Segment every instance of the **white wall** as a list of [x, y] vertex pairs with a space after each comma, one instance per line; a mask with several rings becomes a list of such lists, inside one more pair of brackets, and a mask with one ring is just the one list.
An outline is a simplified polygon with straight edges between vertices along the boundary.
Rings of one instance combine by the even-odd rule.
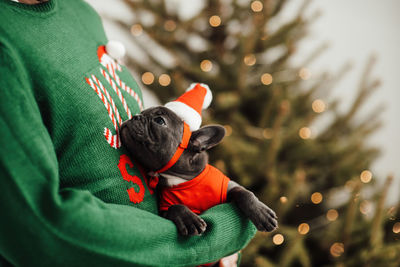
[[354, 68], [336, 87], [333, 95], [340, 96], [344, 107], [354, 95], [368, 57], [373, 53], [377, 55], [378, 59], [377, 63], [373, 70], [372, 74], [382, 80], [382, 85], [370, 99], [361, 114], [365, 116], [378, 104], [383, 103], [386, 109], [381, 117], [385, 125], [371, 138], [370, 143], [378, 145], [382, 150], [382, 155], [373, 166], [372, 172], [381, 180], [380, 185], [389, 173], [394, 174], [395, 180], [391, 188], [389, 201], [393, 203], [399, 200], [400, 190], [400, 29], [400, 1], [394, 0], [377, 1], [373, 0], [319, 0], [313, 1], [309, 11], [321, 10], [322, 14], [312, 27], [312, 35], [302, 44], [305, 49], [327, 40], [331, 46], [324, 55], [320, 57], [312, 69], [316, 70], [321, 69], [337, 70], [346, 60], [350, 59]]
[[[343, 99], [342, 107], [346, 108], [355, 94], [360, 79], [361, 73], [369, 55], [374, 52], [378, 57], [378, 61], [373, 71], [373, 75], [380, 78], [383, 82], [382, 86], [373, 96], [362, 111], [362, 115], [366, 116], [378, 103], [385, 103], [386, 110], [381, 117], [385, 125], [371, 138], [370, 142], [381, 147], [383, 154], [374, 165], [372, 170], [381, 183], [388, 173], [395, 174], [395, 182], [392, 186], [390, 193], [390, 202], [393, 203], [399, 199], [400, 191], [400, 91], [399, 85], [400, 69], [399, 65], [400, 59], [400, 36], [399, 32], [400, 22], [400, 1], [396, 0], [379, 1], [375, 0], [319, 0], [313, 2], [307, 12], [311, 14], [316, 10], [322, 10], [322, 15], [313, 25], [310, 37], [302, 43], [302, 50], [305, 54], [325, 41], [329, 41], [331, 47], [309, 69], [314, 73], [323, 70], [337, 71], [346, 61], [351, 60], [354, 68], [338, 85], [332, 95]], [[121, 17], [128, 21], [132, 18], [121, 5], [121, 1], [93, 0], [87, 1], [102, 15]], [[117, 27], [107, 22], [105, 24], [107, 33], [110, 39], [124, 39]], [[291, 18], [295, 9], [301, 1], [292, 0], [289, 7], [282, 15], [282, 19]], [[157, 103], [156, 99], [146, 91], [145, 100], [148, 106]], [[189, 0], [185, 0], [185, 5], [190, 7]], [[194, 0], [194, 4], [199, 3]]]

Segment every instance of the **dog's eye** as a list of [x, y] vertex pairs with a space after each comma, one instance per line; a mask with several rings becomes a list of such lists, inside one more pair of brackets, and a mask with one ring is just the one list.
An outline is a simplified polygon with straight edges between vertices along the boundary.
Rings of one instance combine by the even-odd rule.
[[166, 124], [163, 118], [161, 117], [156, 117], [155, 119], [154, 117], [154, 122], [158, 124], [163, 126], [166, 125]]

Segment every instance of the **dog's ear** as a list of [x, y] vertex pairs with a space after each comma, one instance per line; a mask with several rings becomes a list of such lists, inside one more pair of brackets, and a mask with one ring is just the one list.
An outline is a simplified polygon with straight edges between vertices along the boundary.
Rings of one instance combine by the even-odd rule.
[[191, 136], [188, 149], [199, 153], [209, 149], [221, 142], [225, 135], [225, 129], [223, 126], [217, 125], [210, 125], [212, 126], [207, 126], [203, 127], [196, 131], [192, 132], [192, 136]]

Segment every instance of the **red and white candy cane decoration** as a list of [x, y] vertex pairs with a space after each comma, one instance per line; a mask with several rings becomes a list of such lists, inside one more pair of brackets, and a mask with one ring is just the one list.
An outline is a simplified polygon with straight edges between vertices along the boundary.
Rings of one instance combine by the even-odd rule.
[[126, 101], [118, 87], [108, 74], [106, 72], [104, 69], [100, 68], [100, 72], [109, 83], [118, 96], [123, 105], [124, 108], [128, 116], [128, 120], [129, 119], [133, 118], [130, 110], [126, 102]]
[[112, 110], [112, 108], [102, 92], [94, 82], [89, 78], [85, 78], [86, 82], [92, 87], [101, 100], [105, 106], [108, 112], [108, 114], [113, 124], [116, 133], [114, 136], [111, 131], [111, 130], [106, 127], [105, 127], [104, 131], [104, 135], [107, 141], [110, 145], [112, 147], [116, 149], [118, 149], [121, 145], [121, 144], [118, 133], [118, 126]]
[[143, 109], [143, 105], [141, 100], [137, 93], [123, 82], [119, 77], [115, 70], [115, 64], [110, 64], [110, 63], [106, 65], [106, 67], [108, 71], [111, 75], [115, 81], [121, 88], [127, 92], [135, 99], [138, 104], [140, 111], [144, 110]]
[[[107, 54], [104, 46], [100, 46], [97, 52], [100, 63], [107, 69], [107, 71], [100, 67], [100, 72], [111, 86], [119, 98], [128, 116], [128, 120], [132, 118], [132, 114], [123, 95], [122, 94], [120, 88], [128, 93], [135, 99], [141, 112], [143, 109], [143, 105], [138, 94], [135, 92], [121, 80], [115, 70], [122, 71], [121, 66], [112, 58]], [[115, 130], [115, 134], [107, 127], [104, 128], [104, 135], [110, 146], [116, 149], [121, 148], [121, 143], [118, 132], [119, 127], [122, 123], [122, 120], [118, 110], [112, 98], [107, 90], [96, 76], [92, 74], [89, 78], [85, 78], [86, 82], [92, 87], [103, 103], [106, 108]]]
[[120, 65], [111, 57], [106, 53], [106, 49], [105, 46], [100, 46], [97, 52], [98, 58], [101, 64], [102, 64], [105, 68], [107, 64], [112, 64], [118, 71], [122, 71], [122, 69]]
[[103, 85], [97, 78], [95, 75], [92, 75], [92, 78], [95, 83], [101, 88], [103, 92], [106, 96], [109, 102], [110, 102], [116, 117], [117, 117], [118, 125], [119, 127], [122, 123], [122, 120], [119, 113], [113, 100], [106, 89]]
[[[122, 81], [118, 75], [115, 70], [122, 71], [121, 66], [112, 58], [107, 54], [104, 46], [100, 46], [98, 49], [98, 57], [100, 62], [107, 70], [109, 75], [105, 72], [102, 69], [100, 70], [105, 79], [109, 82], [112, 87], [116, 92], [122, 102], [124, 102], [121, 94], [117, 91], [118, 88], [116, 84], [134, 98], [138, 105], [141, 112], [143, 109], [143, 104], [138, 94]], [[126, 112], [127, 112], [129, 119], [133, 116], [129, 114], [131, 113], [127, 105], [123, 104]], [[110, 75], [113, 79], [110, 79]]]

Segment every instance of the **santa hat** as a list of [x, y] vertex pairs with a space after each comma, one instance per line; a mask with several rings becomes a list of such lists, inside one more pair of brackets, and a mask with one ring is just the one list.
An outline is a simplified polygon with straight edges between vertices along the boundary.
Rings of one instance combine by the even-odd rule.
[[202, 122], [201, 111], [206, 108], [211, 104], [212, 98], [212, 94], [210, 89], [206, 84], [198, 83], [194, 83], [188, 88], [184, 94], [174, 101], [168, 102], [165, 106], [176, 113], [181, 119], [189, 125], [191, 131], [198, 130]]

